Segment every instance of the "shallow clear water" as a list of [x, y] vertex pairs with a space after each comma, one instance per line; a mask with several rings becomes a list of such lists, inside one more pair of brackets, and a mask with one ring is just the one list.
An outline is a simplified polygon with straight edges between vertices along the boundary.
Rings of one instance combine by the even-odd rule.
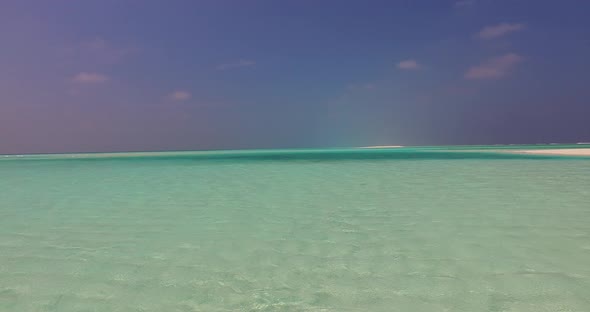
[[394, 152], [380, 151], [314, 153], [309, 151], [294, 156], [293, 152], [240, 154], [236, 153], [195, 153], [147, 154], [140, 157], [38, 157], [0, 160], [0, 311], [428, 311], [590, 311], [590, 159], [484, 154], [454, 154], [429, 151], [402, 150]]

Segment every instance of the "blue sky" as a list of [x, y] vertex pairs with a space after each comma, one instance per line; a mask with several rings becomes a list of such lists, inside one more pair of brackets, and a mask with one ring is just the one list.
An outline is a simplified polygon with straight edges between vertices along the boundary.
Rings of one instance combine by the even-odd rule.
[[590, 23], [587, 19], [590, 1], [473, 0], [447, 1], [117, 1], [21, 1], [0, 1], [0, 153], [75, 152], [102, 151], [312, 147], [380, 145], [424, 145], [568, 142], [590, 141], [590, 106], [588, 84], [590, 80]]

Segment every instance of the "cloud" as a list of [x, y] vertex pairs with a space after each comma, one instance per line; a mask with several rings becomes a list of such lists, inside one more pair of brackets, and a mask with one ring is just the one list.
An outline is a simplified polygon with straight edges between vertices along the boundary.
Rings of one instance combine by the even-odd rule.
[[415, 70], [420, 69], [421, 65], [416, 62], [416, 61], [412, 59], [407, 59], [409, 60], [405, 60], [398, 63], [397, 66], [399, 69], [408, 70]]
[[217, 66], [217, 70], [226, 70], [238, 68], [243, 67], [248, 67], [253, 66], [257, 63], [255, 61], [249, 60], [239, 60], [239, 61], [232, 63], [227, 63]]
[[454, 5], [456, 8], [465, 7], [475, 4], [473, 0], [459, 0], [454, 3]]
[[503, 36], [513, 32], [520, 31], [524, 29], [525, 25], [521, 23], [501, 23], [497, 25], [484, 27], [477, 35], [478, 38], [483, 39], [491, 39]]
[[96, 84], [103, 83], [109, 80], [109, 79], [110, 78], [105, 75], [97, 73], [81, 72], [80, 72], [72, 78], [72, 82], [83, 84]]
[[518, 63], [522, 62], [524, 58], [514, 53], [509, 53], [502, 56], [492, 58], [479, 65], [470, 67], [466, 72], [464, 76], [467, 79], [489, 79], [500, 78], [508, 74]]
[[168, 98], [177, 101], [184, 101], [190, 99], [192, 96], [190, 92], [179, 90], [177, 90], [168, 95]]

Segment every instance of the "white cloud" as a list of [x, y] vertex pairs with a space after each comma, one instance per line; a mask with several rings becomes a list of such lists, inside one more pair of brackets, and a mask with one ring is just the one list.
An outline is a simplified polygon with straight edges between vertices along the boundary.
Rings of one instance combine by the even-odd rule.
[[226, 70], [243, 67], [248, 67], [253, 66], [257, 63], [255, 61], [249, 60], [239, 60], [239, 61], [231, 63], [220, 64], [217, 68], [219, 70]]
[[190, 92], [179, 90], [177, 90], [168, 95], [168, 98], [177, 101], [184, 101], [190, 99], [192, 96]]
[[522, 62], [524, 58], [517, 54], [513, 53], [509, 53], [499, 57], [492, 58], [479, 65], [470, 67], [466, 72], [464, 76], [467, 79], [489, 79], [500, 78], [508, 74], [518, 63]]
[[412, 59], [407, 59], [409, 60], [405, 60], [398, 63], [397, 66], [399, 69], [408, 70], [415, 70], [420, 69], [421, 65], [416, 62], [416, 61]]
[[499, 23], [501, 24], [490, 26], [485, 27], [476, 35], [481, 39], [491, 39], [503, 36], [513, 32], [520, 31], [524, 29], [525, 25], [521, 23]]
[[110, 78], [105, 75], [97, 73], [81, 72], [80, 72], [72, 78], [72, 81], [76, 83], [87, 84], [94, 84], [103, 83], [109, 80], [109, 79]]

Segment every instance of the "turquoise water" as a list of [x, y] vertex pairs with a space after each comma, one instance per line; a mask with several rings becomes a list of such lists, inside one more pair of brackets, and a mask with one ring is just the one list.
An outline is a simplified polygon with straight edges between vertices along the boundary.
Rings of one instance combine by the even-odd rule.
[[425, 148], [390, 150], [334, 150], [193, 152], [14, 156], [0, 158], [0, 311], [471, 311], [590, 311], [590, 158], [518, 155], [455, 149]]

